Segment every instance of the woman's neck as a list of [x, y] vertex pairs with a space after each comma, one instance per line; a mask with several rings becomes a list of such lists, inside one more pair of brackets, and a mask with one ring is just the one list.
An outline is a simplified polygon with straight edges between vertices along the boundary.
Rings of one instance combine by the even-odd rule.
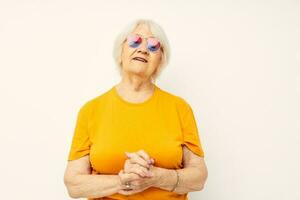
[[154, 83], [148, 80], [149, 81], [144, 81], [131, 79], [127, 79], [123, 78], [116, 86], [116, 89], [119, 95], [123, 97], [125, 100], [136, 103], [145, 101], [147, 99], [151, 97], [154, 91], [155, 87]]

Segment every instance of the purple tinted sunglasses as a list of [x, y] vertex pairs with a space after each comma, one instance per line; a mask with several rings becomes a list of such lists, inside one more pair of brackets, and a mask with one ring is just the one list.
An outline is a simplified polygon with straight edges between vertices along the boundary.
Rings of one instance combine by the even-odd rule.
[[[142, 42], [143, 39], [140, 35], [134, 34], [132, 34], [127, 37], [127, 42], [130, 48], [135, 48], [139, 47]], [[157, 38], [153, 37], [148, 37], [150, 38], [143, 38], [145, 39], [147, 40], [147, 49], [152, 52], [154, 52], [160, 49], [161, 45], [159, 40]]]

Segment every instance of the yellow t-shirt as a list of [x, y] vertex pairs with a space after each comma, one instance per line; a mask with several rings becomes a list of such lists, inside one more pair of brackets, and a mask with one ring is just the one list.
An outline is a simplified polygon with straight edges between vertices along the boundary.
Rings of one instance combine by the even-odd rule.
[[[79, 110], [75, 129], [68, 160], [74, 160], [89, 154], [91, 165], [93, 170], [93, 174], [118, 174], [120, 170], [124, 168], [124, 163], [127, 158], [124, 152], [135, 152], [142, 149], [147, 152], [149, 156], [155, 160], [154, 166], [171, 169], [178, 169], [183, 167], [182, 160], [183, 153], [181, 145], [185, 145], [192, 151], [199, 156], [204, 157], [204, 152], [202, 148], [195, 119], [190, 105], [182, 98], [166, 91], [155, 85], [155, 90], [151, 97], [145, 101], [140, 103], [132, 103], [127, 101], [120, 96], [114, 86], [104, 93], [86, 102]], [[115, 194], [102, 198], [97, 199], [109, 200], [116, 199], [123, 200], [127, 199], [136, 200], [148, 199], [155, 200], [179, 200], [188, 199], [186, 194], [175, 194], [177, 193], [153, 187], [151, 187], [141, 192], [128, 196], [119, 194]]]

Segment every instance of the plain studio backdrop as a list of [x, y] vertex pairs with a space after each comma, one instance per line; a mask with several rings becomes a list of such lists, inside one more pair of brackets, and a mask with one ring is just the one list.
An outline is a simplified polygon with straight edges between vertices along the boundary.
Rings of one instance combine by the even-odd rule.
[[172, 53], [170, 63], [162, 73], [156, 84], [162, 88], [187, 100], [193, 108], [206, 157], [209, 175], [204, 190], [189, 193], [190, 199], [216, 200], [300, 200], [299, 182], [300, 176], [300, 147], [300, 78], [300, 2], [295, 0], [267, 1], [153, 1], [79, 1], [75, 0], [45, 1], [6, 1], [0, 0], [0, 76], [1, 102], [0, 107], [1, 133], [0, 148], [1, 152], [0, 181], [1, 199], [24, 199], [37, 200], [70, 199], [63, 183], [63, 177], [75, 124], [76, 116], [80, 106], [88, 100], [106, 91], [121, 79], [111, 56], [114, 39], [126, 24], [138, 18], [146, 18], [154, 20], [163, 27], [170, 41]]

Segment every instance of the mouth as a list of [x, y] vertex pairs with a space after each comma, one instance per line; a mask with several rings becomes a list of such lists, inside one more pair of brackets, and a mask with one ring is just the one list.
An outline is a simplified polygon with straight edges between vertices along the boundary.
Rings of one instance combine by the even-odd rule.
[[148, 63], [148, 62], [145, 58], [139, 57], [135, 57], [131, 60], [135, 60], [141, 62]]

